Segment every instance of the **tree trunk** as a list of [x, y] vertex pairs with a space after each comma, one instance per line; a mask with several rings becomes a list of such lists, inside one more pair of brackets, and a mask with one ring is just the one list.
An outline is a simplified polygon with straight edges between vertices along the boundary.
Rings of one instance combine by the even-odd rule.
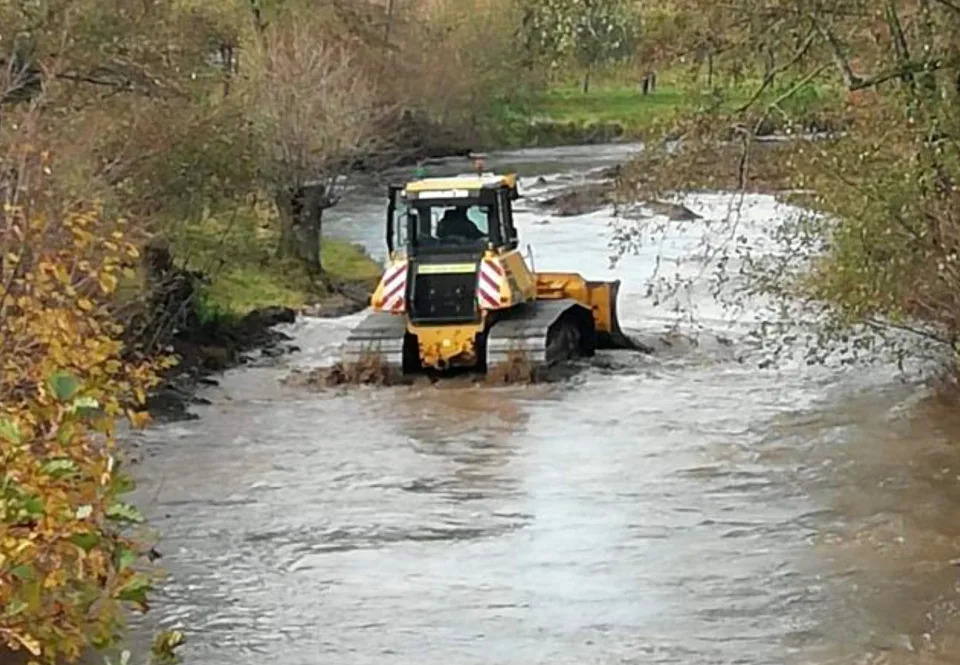
[[234, 73], [234, 58], [235, 51], [232, 45], [223, 42], [220, 47], [221, 62], [223, 77], [223, 97], [228, 98], [231, 92], [231, 86]]
[[384, 30], [383, 43], [383, 47], [381, 55], [382, 61], [386, 62], [389, 49], [392, 29], [395, 6], [395, 0], [388, 0]]
[[582, 90], [585, 95], [589, 93], [591, 72], [589, 68], [585, 72], [584, 76]]
[[322, 213], [329, 205], [324, 187], [321, 184], [279, 191], [276, 198], [281, 222], [278, 256], [282, 258], [295, 258], [301, 261], [311, 275], [317, 276], [322, 273], [321, 251], [322, 233]]
[[295, 204], [292, 190], [282, 189], [276, 193], [275, 198], [279, 216], [280, 226], [280, 236], [277, 251], [278, 258], [299, 258], [297, 236], [295, 227], [296, 223]]
[[301, 196], [299, 223], [301, 231], [301, 257], [309, 273], [314, 276], [319, 276], [322, 272], [321, 251], [322, 229], [322, 217], [324, 206], [322, 187], [315, 186], [306, 189]]

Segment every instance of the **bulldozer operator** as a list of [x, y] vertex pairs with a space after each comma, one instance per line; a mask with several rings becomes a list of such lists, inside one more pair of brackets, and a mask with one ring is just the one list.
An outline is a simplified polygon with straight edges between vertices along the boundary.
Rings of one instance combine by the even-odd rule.
[[440, 241], [461, 238], [471, 241], [485, 238], [486, 234], [481, 231], [467, 216], [466, 209], [461, 207], [457, 207], [446, 210], [437, 227], [437, 237]]

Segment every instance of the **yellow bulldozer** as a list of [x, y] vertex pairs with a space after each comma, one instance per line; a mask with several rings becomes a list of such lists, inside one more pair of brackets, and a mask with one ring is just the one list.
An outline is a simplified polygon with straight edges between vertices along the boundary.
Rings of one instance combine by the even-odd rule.
[[438, 178], [423, 178], [389, 188], [386, 233], [389, 262], [371, 298], [372, 313], [350, 332], [344, 347], [344, 362], [359, 362], [373, 354], [406, 373], [461, 368], [485, 371], [520, 354], [533, 367], [550, 366], [573, 357], [592, 356], [597, 348], [637, 348], [620, 328], [617, 318], [618, 282], [588, 281], [576, 273], [536, 273], [527, 264], [521, 252], [511, 206], [519, 197], [516, 176], [480, 173]]

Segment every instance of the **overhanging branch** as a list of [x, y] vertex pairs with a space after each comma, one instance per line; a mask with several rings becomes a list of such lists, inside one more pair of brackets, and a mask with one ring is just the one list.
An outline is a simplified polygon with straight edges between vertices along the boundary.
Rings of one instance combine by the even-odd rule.
[[851, 90], [857, 89], [856, 86], [862, 83], [861, 78], [854, 73], [849, 61], [844, 54], [843, 49], [839, 41], [831, 31], [817, 22], [816, 29], [823, 37], [830, 46], [832, 57], [836, 66], [839, 70], [845, 84]]
[[776, 76], [790, 68], [800, 61], [809, 50], [813, 43], [816, 35], [815, 31], [811, 30], [796, 52], [790, 60], [768, 71], [761, 84], [746, 103], [736, 110], [739, 112], [743, 112], [752, 106], [763, 93], [773, 82]]
[[960, 63], [960, 59], [956, 58], [942, 59], [923, 59], [904, 63], [900, 66], [877, 74], [865, 79], [857, 77], [853, 85], [848, 85], [849, 90], [855, 91], [873, 87], [894, 79], [903, 78], [905, 75], [924, 72], [932, 72], [957, 67]]

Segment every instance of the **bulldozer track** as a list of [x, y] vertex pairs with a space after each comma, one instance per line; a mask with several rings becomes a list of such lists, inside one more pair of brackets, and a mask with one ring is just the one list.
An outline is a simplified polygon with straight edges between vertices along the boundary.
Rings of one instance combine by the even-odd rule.
[[[530, 364], [548, 366], [574, 355], [579, 337], [578, 331], [551, 330], [568, 311], [582, 307], [576, 300], [558, 300], [538, 301], [517, 307], [503, 314], [487, 331], [485, 344], [487, 368], [509, 362], [518, 355], [522, 355]], [[387, 313], [375, 312], [366, 316], [349, 334], [342, 348], [343, 363], [360, 363], [375, 354], [383, 364], [403, 369], [406, 326], [404, 317]]]
[[556, 362], [567, 358], [573, 350], [562, 340], [557, 344], [551, 344], [550, 335], [551, 326], [558, 322], [564, 314], [573, 308], [583, 308], [577, 301], [568, 299], [538, 301], [517, 307], [505, 313], [488, 331], [486, 341], [486, 359], [488, 368], [508, 361], [517, 354], [522, 354], [530, 363], [549, 366]]
[[343, 362], [348, 363], [358, 363], [371, 354], [379, 355], [382, 362], [390, 366], [403, 367], [404, 340], [406, 331], [405, 317], [383, 312], [373, 312], [362, 320], [360, 324], [351, 331], [347, 338], [342, 350]]

